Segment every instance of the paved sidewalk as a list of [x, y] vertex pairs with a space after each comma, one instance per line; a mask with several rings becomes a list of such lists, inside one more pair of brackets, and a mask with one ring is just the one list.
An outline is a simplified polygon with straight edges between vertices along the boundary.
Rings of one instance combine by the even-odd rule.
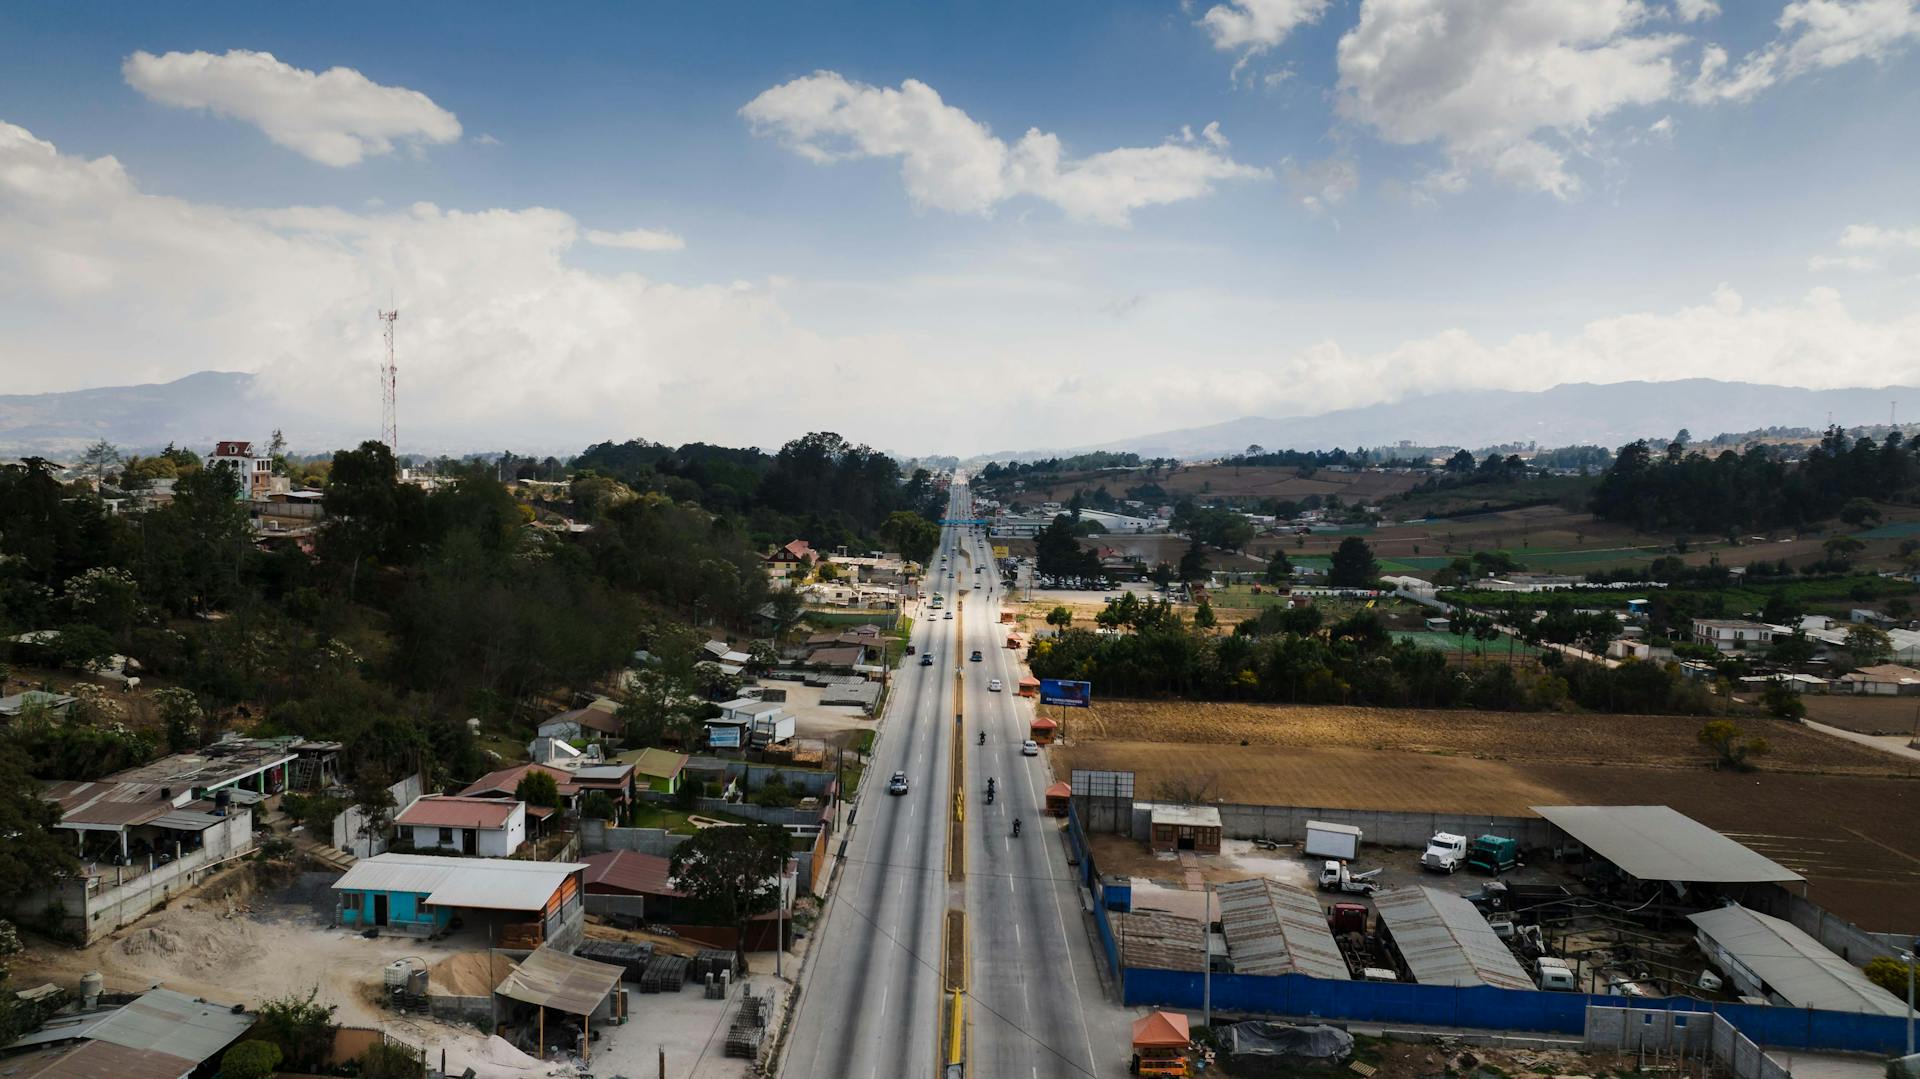
[[1802, 724], [1812, 730], [1913, 761], [1920, 761], [1920, 750], [1909, 747], [1907, 735], [1869, 735], [1824, 724], [1808, 719], [1801, 719]]

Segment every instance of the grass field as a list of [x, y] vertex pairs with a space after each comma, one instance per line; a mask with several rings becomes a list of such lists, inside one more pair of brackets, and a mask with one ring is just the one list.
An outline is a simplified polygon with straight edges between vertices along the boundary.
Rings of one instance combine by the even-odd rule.
[[1449, 653], [1464, 653], [1504, 659], [1508, 656], [1534, 656], [1539, 654], [1539, 649], [1505, 637], [1493, 642], [1481, 642], [1455, 634], [1421, 630], [1417, 631], [1395, 631], [1392, 636], [1397, 640], [1405, 640], [1424, 648]]

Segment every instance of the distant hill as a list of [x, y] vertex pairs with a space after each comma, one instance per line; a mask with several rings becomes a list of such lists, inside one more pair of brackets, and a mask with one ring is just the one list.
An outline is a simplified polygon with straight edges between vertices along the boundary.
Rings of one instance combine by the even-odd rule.
[[245, 373], [199, 372], [168, 383], [103, 388], [29, 395], [0, 395], [0, 453], [9, 456], [38, 455], [61, 461], [75, 457], [88, 445], [103, 438], [127, 450], [144, 452], [173, 442], [205, 454], [213, 441], [225, 438], [264, 440], [270, 431], [254, 429], [253, 376]]
[[1543, 447], [1596, 443], [1612, 449], [1639, 438], [1666, 439], [1685, 427], [1696, 439], [1775, 426], [1822, 428], [1831, 420], [1848, 426], [1886, 422], [1890, 401], [1907, 401], [1907, 415], [1920, 416], [1920, 387], [1895, 387], [1819, 390], [1704, 379], [1663, 382], [1575, 383], [1532, 392], [1493, 390], [1444, 392], [1392, 403], [1292, 418], [1245, 417], [1205, 426], [1154, 433], [1060, 451], [1110, 450], [1135, 452], [1144, 457], [1208, 458], [1239, 452], [1256, 444], [1268, 449], [1320, 449], [1390, 446], [1404, 439], [1416, 445], [1476, 447], [1533, 440]]

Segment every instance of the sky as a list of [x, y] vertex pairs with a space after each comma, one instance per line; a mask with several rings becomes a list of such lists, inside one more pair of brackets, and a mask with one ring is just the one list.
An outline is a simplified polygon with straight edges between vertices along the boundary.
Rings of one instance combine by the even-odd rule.
[[0, 394], [166, 381], [200, 369], [255, 372], [261, 398], [236, 438], [283, 427], [294, 448], [380, 432], [380, 309], [396, 309], [402, 451], [569, 451], [606, 438], [771, 446], [816, 429], [909, 455], [1070, 446], [1245, 416], [1307, 415], [1449, 390], [1705, 376], [1821, 388], [1920, 381], [1920, 0], [1061, 0], [949, 4], [0, 5]]

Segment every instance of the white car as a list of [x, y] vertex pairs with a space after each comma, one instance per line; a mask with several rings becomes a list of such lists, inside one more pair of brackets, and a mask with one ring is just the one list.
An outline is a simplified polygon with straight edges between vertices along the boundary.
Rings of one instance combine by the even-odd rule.
[[1040, 748], [1036, 742], [1032, 740], [1028, 740], [1023, 743], [1021, 752], [1025, 756], [1038, 756], [1040, 752]]
[[945, 620], [951, 620], [953, 617], [953, 613], [950, 611], [946, 611], [943, 616]]
[[1002, 691], [1003, 687], [1002, 681], [997, 678], [989, 680], [988, 689], [991, 692], [998, 692]]

